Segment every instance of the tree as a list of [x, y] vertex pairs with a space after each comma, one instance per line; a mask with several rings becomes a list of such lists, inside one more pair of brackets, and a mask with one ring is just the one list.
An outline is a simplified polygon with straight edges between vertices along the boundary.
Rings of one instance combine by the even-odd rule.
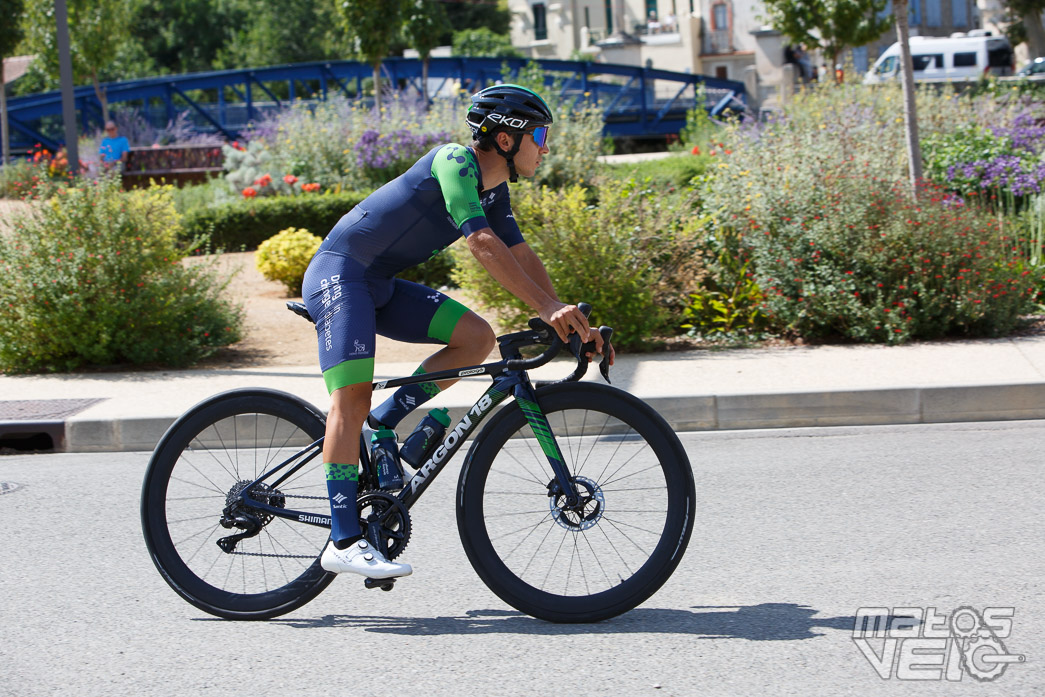
[[20, 21], [24, 6], [23, 0], [0, 0], [0, 16], [8, 18], [4, 31], [0, 31], [0, 167], [8, 162], [10, 150], [6, 101], [6, 84], [3, 78], [3, 59], [13, 54], [22, 38], [22, 33]]
[[428, 68], [431, 51], [440, 44], [440, 39], [450, 26], [443, 5], [435, 0], [406, 0], [404, 32], [411, 47], [418, 51], [422, 62], [422, 83], [423, 101], [427, 111], [429, 103], [428, 90]]
[[339, 26], [338, 10], [334, 3], [326, 2], [309, 3], [298, 0], [271, 0], [265, 3], [258, 3], [251, 0], [224, 0], [218, 4], [242, 18], [231, 25], [238, 28], [220, 52], [215, 64], [227, 68], [239, 68], [323, 60], [345, 57], [347, 46]]
[[453, 35], [452, 54], [458, 56], [517, 58], [522, 57], [520, 53], [514, 48], [508, 35], [496, 34], [486, 27], [456, 31]]
[[825, 54], [831, 68], [839, 63], [839, 57], [845, 48], [862, 46], [876, 39], [890, 27], [891, 17], [882, 15], [889, 0], [764, 0], [769, 19], [774, 27], [794, 43], [817, 48]]
[[[132, 14], [131, 33], [155, 63], [157, 71], [162, 74], [175, 74], [212, 70], [222, 48], [232, 39], [235, 28], [243, 26], [250, 16], [246, 9], [226, 0], [137, 0]], [[270, 7], [269, 3], [259, 5], [259, 10]]]
[[908, 0], [894, 0], [897, 36], [900, 50], [902, 94], [905, 132], [912, 198], [917, 197], [917, 187], [922, 178], [922, 161], [919, 141], [912, 60], [909, 42], [908, 7]]
[[1031, 59], [1045, 55], [1045, 27], [1042, 23], [1042, 14], [1045, 9], [1045, 0], [1002, 0], [1005, 8], [1005, 21], [1010, 22], [1004, 31], [1013, 46], [1026, 42]]
[[340, 0], [339, 7], [348, 36], [357, 42], [359, 51], [372, 66], [376, 110], [380, 115], [380, 66], [382, 61], [388, 54], [390, 47], [401, 31], [403, 12], [403, 0], [385, 0], [381, 3], [370, 0]]
[[[89, 78], [102, 108], [102, 121], [110, 119], [105, 91], [100, 85], [102, 73], [116, 62], [123, 44], [130, 43], [130, 5], [122, 0], [68, 0], [68, 13], [74, 81], [79, 82]], [[56, 82], [59, 70], [54, 4], [53, 0], [29, 0], [24, 25], [28, 47], [35, 54], [44, 71]]]
[[440, 36], [440, 45], [452, 43], [452, 32], [485, 27], [495, 34], [504, 35], [508, 34], [510, 30], [511, 14], [507, 6], [507, 0], [499, 0], [495, 3], [488, 0], [439, 0], [444, 7], [450, 24], [447, 30]]

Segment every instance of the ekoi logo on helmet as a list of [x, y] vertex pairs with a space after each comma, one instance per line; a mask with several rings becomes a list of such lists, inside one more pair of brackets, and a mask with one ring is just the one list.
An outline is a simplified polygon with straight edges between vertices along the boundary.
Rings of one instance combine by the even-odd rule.
[[529, 122], [529, 120], [496, 113], [491, 113], [486, 116], [490, 120], [511, 128], [524, 129]]

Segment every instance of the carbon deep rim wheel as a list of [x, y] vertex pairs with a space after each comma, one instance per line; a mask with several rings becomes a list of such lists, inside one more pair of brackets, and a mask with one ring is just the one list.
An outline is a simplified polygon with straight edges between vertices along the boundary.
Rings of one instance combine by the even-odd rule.
[[473, 444], [460, 476], [458, 492], [458, 525], [465, 551], [479, 576], [501, 599], [522, 612], [552, 622], [594, 622], [615, 616], [636, 607], [660, 588], [679, 564], [691, 534], [695, 508], [695, 489], [688, 459], [678, 438], [665, 421], [641, 400], [614, 388], [590, 383], [568, 383], [538, 389], [538, 400], [583, 499], [582, 505], [570, 508], [561, 496], [548, 496], [554, 474], [519, 406], [513, 403], [497, 413]]
[[[258, 535], [238, 541], [233, 554], [221, 550], [216, 541], [241, 531], [220, 526], [223, 509], [247, 483], [323, 436], [324, 422], [321, 413], [295, 396], [271, 390], [236, 390], [215, 396], [193, 408], [172, 425], [153, 452], [142, 487], [141, 516], [144, 536], [154, 563], [167, 583], [188, 602], [210, 614], [229, 619], [267, 619], [292, 611], [318, 595], [336, 577], [320, 568], [319, 556], [330, 535], [327, 528], [311, 526], [268, 515], [260, 517], [264, 525]], [[318, 455], [288, 480], [263, 492], [270, 504], [327, 517], [329, 510], [321, 459]]]

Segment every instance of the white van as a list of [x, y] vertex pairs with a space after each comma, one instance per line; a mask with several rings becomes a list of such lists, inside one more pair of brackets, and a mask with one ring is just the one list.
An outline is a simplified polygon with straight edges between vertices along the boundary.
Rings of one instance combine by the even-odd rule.
[[[957, 33], [947, 37], [935, 37], [913, 36], [909, 39], [915, 81], [975, 80], [986, 75], [1008, 76], [1014, 73], [1014, 56], [1012, 48], [1007, 38], [992, 36], [990, 32], [982, 30], [974, 30], [967, 33]], [[899, 43], [893, 43], [879, 58], [865, 76], [864, 84], [877, 84], [898, 78], [900, 67], [900, 56]]]

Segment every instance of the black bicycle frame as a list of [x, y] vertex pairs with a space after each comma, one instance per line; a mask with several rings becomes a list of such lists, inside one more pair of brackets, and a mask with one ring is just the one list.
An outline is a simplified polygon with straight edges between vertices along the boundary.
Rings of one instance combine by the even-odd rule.
[[[397, 497], [408, 509], [414, 504], [478, 426], [493, 409], [510, 395], [515, 397], [555, 473], [555, 482], [549, 482], [549, 496], [564, 493], [568, 505], [576, 504], [578, 496], [547, 419], [539, 407], [534, 389], [523, 366], [530, 362], [519, 359], [506, 359], [494, 363], [375, 382], [374, 389], [383, 389], [413, 384], [480, 375], [493, 375], [493, 384], [452, 429], [448, 430], [442, 442], [423, 465], [405, 483]], [[251, 493], [256, 485], [292, 463], [296, 463], [268, 486], [274, 489], [320, 454], [323, 442], [321, 438], [263, 474], [243, 490], [243, 500], [250, 506], [275, 516], [325, 528], [331, 527], [330, 517], [274, 506], [253, 498]]]

